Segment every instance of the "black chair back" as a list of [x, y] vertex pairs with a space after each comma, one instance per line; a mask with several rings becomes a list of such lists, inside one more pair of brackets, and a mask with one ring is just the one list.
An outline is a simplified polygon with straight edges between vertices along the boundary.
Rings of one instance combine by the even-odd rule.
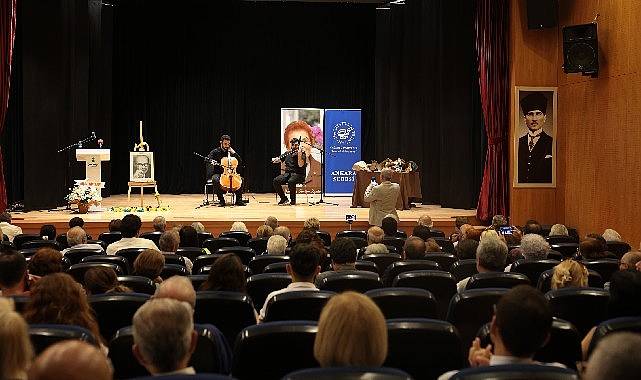
[[379, 269], [375, 262], [364, 260], [357, 260], [355, 263], [355, 268], [358, 270], [363, 270], [372, 272], [377, 273], [379, 273]]
[[392, 246], [396, 248], [396, 252], [399, 253], [403, 251], [403, 249], [405, 242], [405, 238], [401, 237], [393, 236], [395, 237], [389, 236], [385, 236], [382, 241], [382, 244]]
[[69, 247], [67, 239], [66, 233], [61, 233], [56, 236], [56, 240], [60, 245], [62, 249], [68, 248]]
[[274, 263], [271, 263], [264, 267], [263, 272], [264, 273], [287, 273], [286, 268], [286, 264], [287, 266], [288, 262], [278, 262]]
[[263, 307], [267, 296], [273, 291], [285, 288], [291, 283], [291, 277], [286, 273], [263, 273], [261, 274], [256, 274], [249, 277], [246, 284], [247, 293], [251, 298], [256, 309], [259, 310]]
[[206, 254], [206, 253], [202, 248], [198, 247], [181, 247], [177, 249], [176, 254], [187, 258], [193, 262], [197, 257], [201, 256]]
[[441, 251], [453, 254], [455, 253], [453, 242], [448, 239], [449, 238], [441, 237], [432, 237], [441, 248]]
[[179, 265], [184, 267], [186, 264], [185, 258], [181, 255], [168, 253], [163, 253], [163, 255], [165, 259], [165, 264], [172, 264]]
[[192, 274], [187, 276], [190, 280], [195, 291], [199, 291], [200, 286], [207, 280], [208, 276], [208, 274]]
[[13, 243], [15, 246], [17, 250], [21, 250], [23, 244], [29, 241], [36, 240], [40, 240], [41, 238], [39, 234], [28, 233], [24, 233], [22, 234], [18, 234], [14, 236]]
[[436, 297], [438, 309], [438, 313], [440, 320], [445, 318], [450, 300], [457, 291], [457, 282], [453, 275], [448, 272], [437, 270], [417, 270], [400, 273], [393, 281], [392, 287], [409, 287], [425, 289], [431, 292]]
[[160, 274], [160, 277], [164, 280], [176, 275], [183, 276], [187, 276], [188, 274], [187, 268], [183, 265], [175, 264], [168, 264], [166, 263], [162, 270]]
[[631, 246], [626, 242], [616, 241], [606, 241], [607, 246], [609, 251], [613, 253], [620, 259], [623, 255], [631, 250]]
[[533, 285], [537, 284], [540, 274], [545, 271], [553, 268], [561, 262], [553, 259], [520, 259], [511, 264], [510, 272], [516, 272], [524, 274], [529, 278], [531, 284]]
[[192, 274], [198, 274], [202, 268], [206, 266], [210, 266], [221, 256], [223, 255], [219, 254], [210, 254], [208, 255], [202, 255], [197, 257], [193, 262], [192, 270]]
[[[542, 272], [537, 282], [537, 287], [541, 292], [545, 293], [551, 290], [551, 279], [553, 275], [553, 269]], [[600, 288], [604, 288], [604, 282], [600, 274], [593, 270], [588, 269], [588, 287]]]
[[239, 245], [244, 246], [245, 246], [248, 240], [252, 238], [251, 234], [249, 232], [243, 231], [225, 231], [221, 233], [220, 233], [219, 237], [228, 237], [237, 239], [239, 243]]
[[251, 299], [247, 294], [239, 292], [221, 291], [197, 291], [196, 301], [196, 305], [194, 313], [194, 322], [204, 324], [212, 324], [218, 328], [225, 336], [228, 342], [233, 345], [237, 335], [246, 327], [256, 324], [256, 320], [254, 306]]
[[82, 258], [81, 263], [86, 262], [95, 262], [110, 263], [118, 265], [121, 271], [122, 275], [129, 275], [128, 268], [128, 262], [124, 257], [113, 255], [97, 254], [99, 255], [92, 255], [86, 256]]
[[385, 271], [382, 276], [383, 286], [387, 287], [391, 287], [394, 279], [401, 273], [416, 270], [441, 270], [442, 268], [437, 262], [429, 260], [400, 260], [402, 261], [397, 261], [390, 264]]
[[268, 302], [264, 321], [268, 322], [290, 320], [301, 320], [318, 321], [323, 307], [332, 296], [336, 294], [335, 292], [322, 290], [316, 291], [312, 290], [299, 291], [285, 292], [274, 296]]
[[435, 319], [415, 318], [387, 319], [388, 337], [388, 355], [383, 366], [397, 368], [409, 373], [414, 379], [435, 379], [440, 375], [448, 371], [460, 368], [463, 364], [463, 358], [461, 348], [461, 341], [454, 326], [447, 322]]
[[28, 329], [29, 336], [36, 355], [41, 353], [45, 349], [51, 345], [69, 339], [84, 341], [98, 347], [98, 344], [91, 331], [82, 327], [74, 325], [58, 324], [29, 324]]
[[84, 276], [87, 271], [92, 268], [99, 267], [104, 267], [111, 268], [115, 271], [117, 275], [121, 275], [125, 274], [121, 270], [119, 265], [115, 263], [97, 262], [80, 262], [82, 263], [75, 264], [68, 268], [65, 272], [73, 277], [76, 281], [84, 286]]
[[222, 254], [229, 253], [233, 253], [237, 255], [241, 260], [244, 265], [248, 265], [252, 258], [256, 256], [256, 252], [251, 248], [244, 246], [233, 246], [229, 247], [223, 247], [218, 249], [215, 253]]
[[240, 380], [253, 379], [278, 379], [295, 370], [319, 366], [313, 355], [314, 340], [318, 330], [317, 323], [312, 321], [279, 321], [277, 322], [269, 322], [247, 327], [239, 335], [234, 345], [232, 375]]
[[603, 259], [598, 259], [584, 260], [580, 261], [585, 265], [588, 270], [594, 270], [600, 274], [604, 282], [610, 282], [610, 276], [615, 272], [619, 270], [619, 259], [609, 259], [605, 258]]
[[550, 244], [571, 243], [578, 243], [578, 239], [572, 236], [564, 235], [550, 235], [544, 237], [546, 241]]
[[363, 230], [343, 230], [336, 233], [335, 238], [342, 237], [348, 237], [348, 238], [352, 237], [361, 238], [367, 240], [367, 231]]
[[110, 293], [108, 294], [102, 294], [92, 295], [88, 297], [89, 304], [95, 312], [97, 321], [101, 334], [106, 341], [109, 341], [120, 328], [131, 325], [133, 316], [139, 307], [151, 298], [149, 294], [133, 293]]
[[45, 247], [48, 248], [52, 248], [60, 251], [63, 249], [61, 245], [57, 241], [53, 240], [41, 240], [37, 239], [35, 240], [30, 240], [22, 243], [21, 245], [21, 249], [24, 249], [37, 248], [37, 249]]
[[205, 240], [212, 238], [214, 238], [213, 234], [209, 232], [203, 232], [205, 231], [201, 232], [197, 232], [198, 241], [199, 247], [202, 247]]
[[133, 273], [135, 271], [134, 270], [133, 266], [136, 259], [139, 255], [146, 248], [126, 248], [124, 249], [118, 250], [115, 254], [126, 258], [129, 266], [129, 273]]
[[266, 255], [259, 255], [252, 258], [249, 263], [248, 266], [254, 274], [258, 274], [263, 273], [264, 268], [268, 265], [274, 263], [281, 262], [285, 262], [285, 263], [289, 262], [289, 256], [283, 255], [268, 254]]
[[565, 257], [571, 257], [578, 252], [579, 244], [577, 243], [558, 243], [556, 244], [550, 244], [550, 249], [559, 252]]
[[67, 257], [72, 264], [76, 264], [82, 261], [85, 257], [98, 255], [105, 256], [104, 250], [96, 249], [73, 249], [64, 253], [64, 256]]
[[295, 371], [285, 375], [281, 380], [361, 380], [365, 379], [390, 380], [414, 380], [409, 374], [396, 368], [380, 367], [322, 367], [318, 368], [310, 368]]
[[121, 232], [117, 231], [112, 231], [114, 232], [103, 232], [99, 234], [98, 240], [100, 240], [104, 242], [104, 243], [108, 245], [121, 239], [122, 237]]
[[429, 252], [425, 254], [424, 259], [433, 261], [439, 264], [441, 270], [447, 271], [458, 259], [454, 254], [448, 253], [437, 253]]
[[316, 232], [319, 237], [323, 240], [325, 246], [330, 246], [331, 244], [331, 236], [328, 231], [317, 230]]
[[364, 293], [376, 303], [383, 313], [386, 319], [401, 318], [438, 318], [437, 300], [432, 293], [425, 289], [396, 287], [387, 287], [383, 288], [370, 290]]
[[267, 243], [269, 239], [269, 237], [258, 237], [256, 238], [252, 238], [247, 241], [246, 246], [253, 249], [255, 253], [259, 255], [267, 251]]
[[132, 289], [135, 293], [139, 293], [151, 295], [155, 294], [156, 286], [154, 281], [146, 277], [142, 276], [128, 275], [123, 276], [117, 276], [119, 283]]
[[220, 248], [233, 246], [237, 246], [241, 245], [238, 239], [231, 237], [219, 237], [215, 238], [210, 238], [205, 240], [202, 244], [202, 248], [208, 249], [211, 254], [216, 253]]
[[589, 346], [587, 353], [588, 358], [598, 342], [601, 339], [606, 335], [610, 333], [625, 331], [637, 333], [641, 333], [641, 316], [633, 316], [629, 317], [621, 317], [608, 319], [600, 323], [596, 328]]
[[576, 326], [581, 336], [585, 336], [591, 328], [602, 322], [606, 319], [607, 306], [609, 298], [609, 292], [601, 288], [564, 288], [550, 291], [544, 294], [549, 301], [555, 317], [567, 320]]
[[348, 290], [356, 291], [362, 293], [372, 289], [377, 289], [383, 286], [382, 281], [377, 273], [366, 271], [339, 271], [333, 273], [330, 275], [323, 278], [321, 283], [318, 289], [332, 291], [337, 293]]
[[467, 290], [471, 289], [492, 288], [511, 288], [515, 286], [524, 284], [529, 286], [530, 282], [528, 277], [522, 273], [512, 272], [486, 272], [484, 273], [478, 273], [470, 277], [465, 289]]
[[391, 264], [398, 261], [402, 260], [400, 254], [390, 253], [383, 253], [379, 254], [366, 254], [360, 257], [361, 260], [372, 261], [378, 266], [380, 276], [384, 273], [386, 268]]
[[477, 367], [464, 369], [450, 377], [450, 380], [483, 380], [487, 379], [504, 380], [520, 380], [535, 379], [558, 380], [579, 380], [580, 378], [576, 371], [571, 369], [558, 367], [535, 364], [510, 364], [506, 365], [498, 365]]
[[140, 233], [139, 237], [147, 239], [152, 241], [157, 245], [155, 246], [159, 246], [159, 241], [162, 234], [162, 232], [157, 231], [153, 231], [151, 232], [146, 232]]
[[461, 281], [466, 278], [470, 277], [478, 272], [476, 265], [476, 259], [463, 259], [457, 261], [453, 263], [449, 269], [449, 272], [455, 277], [457, 281]]

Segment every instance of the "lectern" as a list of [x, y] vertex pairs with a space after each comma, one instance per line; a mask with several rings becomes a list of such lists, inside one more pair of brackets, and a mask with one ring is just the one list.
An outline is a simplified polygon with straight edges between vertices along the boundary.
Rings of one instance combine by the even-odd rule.
[[101, 182], [101, 165], [102, 161], [110, 161], [110, 149], [76, 149], [76, 157], [78, 161], [85, 161], [86, 177], [85, 179], [89, 181], [98, 183]]

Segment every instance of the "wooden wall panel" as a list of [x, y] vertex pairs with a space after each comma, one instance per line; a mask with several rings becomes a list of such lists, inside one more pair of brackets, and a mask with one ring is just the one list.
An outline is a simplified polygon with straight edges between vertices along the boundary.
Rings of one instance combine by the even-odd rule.
[[[512, 85], [558, 86], [557, 145], [557, 189], [511, 189], [511, 216], [516, 223], [532, 217], [546, 224], [558, 222], [577, 228], [581, 235], [594, 232], [601, 233], [607, 228], [614, 228], [635, 248], [639, 246], [641, 233], [632, 221], [641, 213], [641, 179], [639, 167], [641, 160], [641, 75], [639, 71], [641, 64], [641, 36], [637, 31], [641, 16], [641, 3], [621, 0], [565, 0], [559, 2], [559, 26], [536, 36], [541, 37], [535, 41], [530, 36], [541, 31], [524, 28], [525, 1], [513, 0], [512, 4], [511, 47], [511, 71]], [[600, 70], [598, 78], [563, 73], [562, 26], [591, 22], [596, 14], [601, 13], [598, 21], [599, 55]], [[553, 75], [527, 69], [538, 64], [553, 69]], [[555, 49], [556, 63], [542, 55]], [[512, 112], [519, 109], [512, 104]]]

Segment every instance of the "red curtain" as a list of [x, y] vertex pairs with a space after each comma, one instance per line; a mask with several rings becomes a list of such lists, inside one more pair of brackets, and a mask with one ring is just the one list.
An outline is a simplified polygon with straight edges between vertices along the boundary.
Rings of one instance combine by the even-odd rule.
[[[16, 0], [0, 0], [0, 102], [0, 133], [1, 135], [6, 117], [8, 107], [11, 71], [11, 65], [16, 26]], [[6, 186], [4, 176], [2, 153], [0, 149], [0, 211], [5, 212], [7, 205], [7, 201]]]
[[477, 219], [487, 221], [497, 214], [508, 215], [509, 153], [508, 145], [509, 127], [509, 45], [508, 37], [509, 27], [509, 0], [477, 0], [477, 6], [475, 20], [476, 41], [478, 57], [478, 64], [482, 111], [488, 142], [484, 171], [477, 209]]

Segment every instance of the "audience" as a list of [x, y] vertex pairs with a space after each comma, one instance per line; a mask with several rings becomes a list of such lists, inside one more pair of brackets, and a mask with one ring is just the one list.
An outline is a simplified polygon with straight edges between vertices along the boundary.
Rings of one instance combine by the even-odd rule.
[[193, 227], [189, 226], [184, 226], [179, 229], [179, 236], [180, 240], [179, 247], [199, 247], [198, 236], [197, 231]]
[[449, 238], [455, 245], [462, 237], [462, 226], [467, 224], [468, 226], [469, 224], [469, 218], [466, 216], [457, 216], [455, 220], [455, 228]]
[[581, 263], [571, 259], [566, 259], [553, 268], [553, 274], [551, 280], [551, 289], [554, 290], [569, 287], [588, 287], [588, 272], [586, 267]]
[[307, 229], [303, 229], [299, 234], [296, 239], [296, 244], [310, 244], [317, 248], [320, 255], [320, 263], [323, 271], [329, 269], [330, 262], [327, 256], [327, 252], [324, 245], [324, 242], [321, 237], [317, 234], [315, 230]]
[[441, 252], [441, 248], [434, 238], [429, 238], [425, 240], [426, 248], [426, 252], [433, 253], [437, 253]]
[[[166, 254], [176, 254], [180, 244], [180, 239], [179, 234], [176, 230], [172, 229], [166, 231], [162, 233], [159, 239], [159, 243], [158, 243], [161, 253]], [[183, 255], [183, 257], [188, 274], [192, 274], [193, 262], [187, 257]]]
[[305, 220], [303, 224], [303, 228], [305, 229], [309, 229], [317, 231], [320, 230], [320, 222], [318, 218], [314, 217], [310, 217]]
[[605, 239], [601, 236], [597, 234], [591, 234], [586, 236], [579, 244], [579, 248], [578, 255], [584, 259], [589, 260], [605, 258], [618, 258], [617, 256], [607, 250], [607, 245]]
[[233, 253], [227, 253], [216, 259], [212, 265], [206, 281], [197, 289], [201, 291], [210, 290], [219, 290], [239, 292], [246, 292], [246, 287], [245, 274], [243, 269], [243, 265], [239, 257]]
[[[267, 309], [267, 305], [270, 299], [277, 294], [291, 291], [308, 290], [319, 290], [314, 284], [314, 279], [320, 272], [320, 253], [318, 249], [315, 245], [297, 242], [289, 256], [290, 256], [289, 262], [286, 266], [287, 273], [292, 277], [292, 283], [285, 288], [270, 293], [266, 298], [264, 304], [259, 313], [259, 322], [263, 321], [265, 317]], [[312, 230], [313, 235], [317, 235]]]
[[273, 235], [278, 235], [284, 237], [289, 245], [292, 243], [292, 238], [291, 233], [288, 227], [286, 226], [277, 226], [273, 231]]
[[[401, 260], [420, 260], [425, 258], [426, 246], [425, 242], [419, 237], [413, 236], [409, 236], [405, 241], [401, 255]], [[383, 284], [391, 283], [392, 278], [390, 278], [391, 266], [392, 265], [388, 265], [385, 269], [381, 277]]]
[[350, 271], [357, 271], [355, 264], [357, 252], [356, 251], [356, 247], [354, 243], [350, 238], [340, 237], [335, 239], [331, 243], [329, 251], [332, 270], [322, 272], [316, 276], [315, 284], [318, 288], [322, 284], [324, 279], [337, 272]]
[[272, 230], [274, 230], [279, 226], [277, 217], [272, 216], [268, 216], [265, 221], [264, 224], [272, 228]]
[[12, 218], [11, 214], [8, 212], [0, 213], [0, 228], [2, 231], [3, 235], [7, 236], [10, 242], [13, 242], [15, 236], [23, 233], [21, 227], [11, 224]]
[[256, 236], [257, 238], [264, 237], [269, 237], [273, 234], [273, 230], [270, 226], [264, 225], [260, 225], [257, 229]]
[[[544, 295], [536, 289], [528, 285], [520, 285], [511, 289], [500, 298], [496, 305], [494, 315], [490, 323], [490, 336], [492, 343], [485, 347], [481, 347], [479, 337], [475, 338], [469, 351], [468, 360], [471, 367], [507, 364], [537, 364], [564, 367], [558, 363], [541, 363], [533, 360], [534, 354], [549, 341], [553, 318], [552, 309]], [[439, 380], [450, 379], [457, 371], [450, 371], [440, 376]], [[480, 247], [485, 243], [481, 242]]]
[[190, 225], [196, 230], [197, 233], [204, 232], [205, 232], [205, 230], [204, 225], [200, 222], [194, 222]]
[[197, 333], [194, 329], [193, 320], [193, 309], [185, 302], [166, 298], [152, 300], [142, 305], [135, 313], [132, 322], [133, 343], [132, 350], [139, 363], [147, 369], [152, 375], [169, 374], [196, 374], [194, 367], [188, 367], [188, 363], [196, 347], [197, 339]]
[[368, 297], [362, 294], [350, 291], [345, 292], [332, 296], [322, 310], [318, 324], [318, 330], [314, 343], [314, 356], [322, 367], [343, 366], [377, 367], [382, 365], [387, 357], [388, 345], [387, 327], [385, 317], [377, 305]]
[[55, 273], [43, 277], [32, 285], [29, 297], [24, 309], [24, 316], [27, 323], [67, 324], [80, 326], [92, 332], [96, 341], [102, 344], [104, 340], [100, 333], [97, 323], [82, 286], [66, 273]]
[[426, 226], [422, 225], [419, 224], [413, 228], [412, 233], [411, 235], [414, 236], [422, 238], [425, 241], [431, 237], [430, 228]]
[[79, 226], [74, 226], [68, 230], [66, 234], [67, 238], [67, 243], [70, 247], [63, 250], [62, 253], [65, 254], [70, 251], [88, 249], [94, 250], [98, 250], [103, 253], [105, 252], [100, 244], [87, 244], [87, 235], [85, 231]]
[[33, 354], [33, 350], [28, 331], [28, 325], [20, 314], [14, 310], [14, 304], [12, 299], [0, 296], [0, 379], [27, 379], [27, 369], [29, 368]]
[[493, 229], [498, 230], [503, 227], [508, 227], [509, 223], [506, 217], [503, 215], [498, 214], [493, 216], [491, 225]]
[[606, 241], [622, 241], [622, 239], [619, 233], [613, 229], [605, 229], [604, 234], [603, 232], [602, 236]]
[[543, 234], [543, 230], [541, 225], [538, 221], [530, 219], [531, 220], [527, 220], [523, 229], [523, 233], [524, 235], [532, 233], [541, 235]]
[[458, 242], [455, 248], [455, 253], [459, 260], [468, 259], [476, 259], [476, 250], [479, 244], [479, 242], [473, 239], [463, 239]]
[[[502, 241], [497, 238], [493, 238], [489, 237], [482, 240], [479, 244], [476, 251], [476, 265], [479, 273], [494, 272], [500, 272], [504, 271], [507, 254], [507, 245]], [[458, 292], [464, 291], [469, 281], [469, 277], [468, 277], [457, 283], [457, 288]]]
[[381, 223], [381, 227], [384, 233], [384, 237], [396, 237], [396, 234], [398, 230], [398, 219], [394, 215], [388, 214], [382, 219]]
[[107, 356], [96, 347], [84, 341], [70, 339], [58, 342], [53, 344], [47, 348], [38, 356], [29, 370], [28, 377], [31, 380], [55, 380], [59, 379], [74, 380], [92, 379], [93, 380], [109, 380], [113, 378], [113, 368]]
[[57, 232], [56, 227], [52, 224], [45, 224], [41, 226], [39, 234], [42, 240], [56, 240]]
[[[528, 234], [522, 237], [519, 252], [525, 259], [546, 259], [550, 248], [549, 244], [543, 236], [536, 234]], [[509, 264], [505, 269], [506, 272], [510, 272], [512, 264]]]
[[46, 248], [40, 248], [30, 259], [28, 264], [29, 274], [32, 276], [36, 276], [41, 277], [53, 273], [63, 272], [65, 268], [63, 264], [63, 256], [61, 252], [52, 248], [44, 247]]
[[387, 246], [381, 243], [373, 243], [363, 248], [364, 250], [363, 255], [373, 254], [388, 253], [389, 253]]
[[109, 222], [108, 227], [109, 232], [119, 232], [121, 228], [122, 219], [113, 219]]
[[158, 216], [153, 219], [152, 224], [153, 228], [155, 232], [164, 232], [166, 227], [166, 219], [162, 216]]
[[160, 276], [165, 264], [165, 257], [160, 251], [152, 249], [145, 249], [136, 258], [133, 265], [133, 275], [146, 277], [152, 280], [156, 283], [160, 283], [164, 280]]
[[600, 339], [590, 357], [582, 377], [585, 380], [600, 380], [604, 379], [613, 380], [632, 380], [637, 379], [641, 370], [641, 362], [638, 357], [641, 357], [641, 334], [633, 332], [614, 332], [607, 335]]
[[285, 255], [286, 250], [288, 243], [286, 239], [283, 236], [274, 234], [274, 235], [270, 236], [267, 243], [267, 254]]
[[89, 269], [85, 272], [84, 279], [85, 289], [88, 295], [108, 293], [122, 293], [133, 292], [133, 290], [126, 286], [120, 284], [117, 278], [117, 274], [113, 268], [107, 267], [94, 267]]
[[106, 253], [112, 255], [116, 254], [118, 250], [129, 248], [145, 248], [157, 250], [159, 249], [152, 240], [138, 237], [142, 223], [139, 216], [133, 214], [129, 214], [122, 218], [120, 229], [122, 235], [121, 239], [112, 243], [107, 246]]
[[240, 221], [236, 221], [232, 223], [230, 230], [231, 231], [240, 231], [249, 232], [244, 222]]
[[568, 230], [566, 226], [562, 224], [554, 224], [553, 226], [552, 224], [550, 231], [549, 236], [569, 236], [569, 234]]
[[5, 296], [28, 294], [29, 289], [30, 279], [27, 267], [27, 263], [25, 258], [22, 254], [15, 250], [2, 246], [2, 252], [0, 252], [0, 295]]
[[619, 265], [619, 270], [635, 270], [636, 264], [641, 262], [641, 251], [633, 250], [635, 251], [630, 251], [626, 253], [621, 257]]

